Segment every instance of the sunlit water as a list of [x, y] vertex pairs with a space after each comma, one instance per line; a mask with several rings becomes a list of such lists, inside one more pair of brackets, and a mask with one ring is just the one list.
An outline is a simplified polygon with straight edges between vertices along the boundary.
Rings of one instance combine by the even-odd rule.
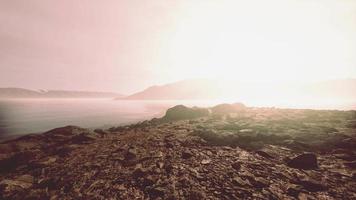
[[[129, 101], [106, 99], [18, 99], [16, 100], [0, 100], [0, 138], [4, 137], [20, 135], [30, 133], [40, 133], [55, 128], [68, 125], [75, 125], [87, 128], [106, 128], [120, 125], [133, 123], [153, 118], [154, 117], [160, 117], [164, 115], [166, 109], [178, 104], [183, 104], [189, 106], [213, 106], [223, 101]], [[318, 104], [316, 105], [302, 105], [295, 103], [294, 106], [281, 103], [278, 105], [271, 104], [261, 105], [256, 102], [250, 102], [249, 106], [274, 106], [281, 107], [304, 108], [331, 109], [354, 109], [354, 106], [347, 104], [343, 106], [331, 106]]]

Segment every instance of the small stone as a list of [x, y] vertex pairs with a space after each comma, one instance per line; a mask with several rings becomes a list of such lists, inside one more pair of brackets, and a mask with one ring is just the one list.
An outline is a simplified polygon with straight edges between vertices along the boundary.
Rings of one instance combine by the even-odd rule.
[[203, 200], [207, 199], [206, 196], [206, 194], [202, 191], [198, 190], [194, 190], [190, 192], [190, 194], [189, 199], [192, 200]]
[[133, 174], [133, 177], [137, 178], [142, 177], [146, 174], [146, 170], [145, 170], [140, 167], [139, 167], [134, 170], [132, 176]]
[[184, 159], [188, 159], [192, 157], [194, 155], [189, 151], [187, 150], [182, 153], [182, 158]]
[[115, 185], [114, 188], [120, 191], [124, 191], [128, 189], [123, 185], [121, 184], [119, 185]]
[[287, 194], [296, 198], [297, 198], [302, 189], [302, 187], [298, 185], [292, 184], [288, 186], [287, 190]]
[[253, 185], [257, 188], [263, 188], [269, 186], [269, 181], [267, 181], [267, 180], [263, 178], [258, 177], [254, 179]]
[[57, 160], [57, 158], [55, 157], [49, 157], [48, 159], [40, 163], [40, 164], [45, 165], [49, 165], [56, 162]]
[[259, 150], [259, 151], [254, 152], [258, 155], [268, 159], [273, 159], [273, 156], [272, 156], [266, 152], [264, 151]]
[[155, 183], [157, 179], [150, 175], [146, 177], [145, 177], [143, 181], [143, 185], [146, 187], [147, 186], [153, 185]]
[[164, 165], [164, 163], [162, 162], [157, 162], [157, 164], [156, 164], [158, 168], [162, 169]]
[[162, 187], [156, 187], [149, 190], [149, 195], [153, 197], [159, 197], [164, 196], [165, 192], [165, 189]]
[[125, 157], [126, 160], [131, 160], [136, 158], [137, 157], [137, 153], [135, 149], [133, 148], [129, 148], [131, 149], [128, 149], [126, 154]]
[[204, 164], [208, 164], [212, 161], [209, 159], [203, 159], [201, 162], [201, 164], [206, 165]]
[[231, 164], [232, 168], [238, 171], [241, 169], [241, 164], [238, 162], [234, 162], [236, 163]]
[[247, 179], [246, 181], [237, 176], [233, 178], [233, 182], [235, 185], [242, 186], [250, 186], [250, 184]]

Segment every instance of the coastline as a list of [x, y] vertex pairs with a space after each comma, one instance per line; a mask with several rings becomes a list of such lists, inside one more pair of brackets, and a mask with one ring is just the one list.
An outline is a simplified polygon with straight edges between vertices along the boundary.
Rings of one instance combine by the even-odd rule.
[[279, 199], [318, 198], [325, 197], [339, 199], [352, 198], [355, 193], [354, 189], [356, 144], [356, 111], [307, 110], [245, 107], [241, 104], [223, 104], [206, 109], [178, 106], [168, 109], [164, 117], [123, 126], [92, 130], [74, 126], [57, 128], [41, 134], [29, 135], [0, 143], [0, 180], [1, 199], [42, 198], [66, 199], [71, 198], [107, 198], [122, 199], [145, 198], [154, 199], [158, 198], [189, 199], [222, 199], [275, 198]]

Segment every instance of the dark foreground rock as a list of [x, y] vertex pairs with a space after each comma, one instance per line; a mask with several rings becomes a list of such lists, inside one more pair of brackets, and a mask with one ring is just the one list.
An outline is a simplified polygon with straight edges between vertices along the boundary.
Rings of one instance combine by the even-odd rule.
[[298, 156], [292, 159], [288, 162], [288, 166], [299, 169], [303, 169], [307, 170], [316, 169], [318, 168], [317, 159], [316, 155], [312, 153], [307, 153], [299, 155]]
[[[192, 119], [176, 121], [182, 117], [186, 119], [185, 114], [181, 115], [168, 123], [154, 120], [133, 125], [93, 131], [73, 126], [69, 126], [52, 130], [43, 134], [26, 136], [18, 139], [0, 143], [0, 199], [214, 199], [356, 199], [355, 164], [355, 146], [343, 145], [354, 141], [356, 131], [354, 127], [347, 124], [355, 118], [354, 112], [269, 109], [245, 109], [240, 113], [229, 113], [218, 119], [212, 115]], [[178, 109], [187, 110], [182, 107]]]

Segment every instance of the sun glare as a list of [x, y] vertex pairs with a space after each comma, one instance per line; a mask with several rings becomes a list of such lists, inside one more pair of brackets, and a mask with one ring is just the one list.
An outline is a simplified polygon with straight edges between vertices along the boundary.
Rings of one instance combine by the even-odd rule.
[[[166, 38], [162, 42], [159, 66], [177, 81], [180, 77], [191, 78], [201, 77], [255, 82], [268, 82], [277, 83], [293, 81], [305, 81], [326, 79], [332, 77], [346, 77], [354, 68], [351, 62], [350, 45], [349, 41], [340, 38], [347, 38], [334, 25], [329, 23], [330, 18], [328, 9], [322, 7], [318, 9], [306, 6], [305, 1], [274, 1], [275, 3], [260, 1], [210, 1], [204, 4], [198, 3], [188, 3], [188, 8], [181, 12], [175, 28], [165, 34]], [[337, 65], [346, 66], [345, 70], [335, 71]]]

